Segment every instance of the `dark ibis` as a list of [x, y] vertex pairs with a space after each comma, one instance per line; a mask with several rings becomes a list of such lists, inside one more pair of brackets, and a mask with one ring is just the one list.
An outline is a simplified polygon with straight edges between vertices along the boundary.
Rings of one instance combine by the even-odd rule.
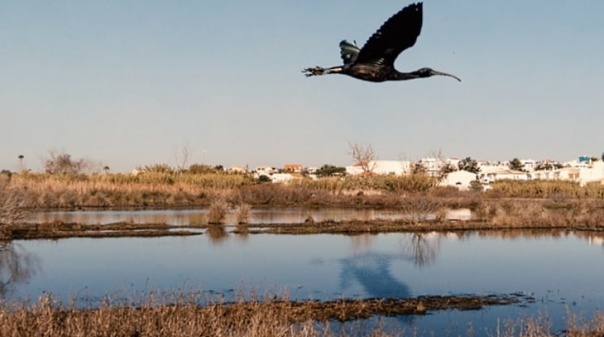
[[394, 66], [394, 62], [400, 53], [414, 45], [421, 31], [423, 15], [423, 4], [419, 2], [405, 7], [385, 22], [369, 39], [364, 46], [360, 49], [353, 43], [344, 40], [340, 42], [340, 52], [344, 65], [327, 68], [317, 67], [304, 69], [303, 73], [308, 77], [330, 74], [344, 74], [362, 80], [374, 82], [405, 80], [430, 77], [437, 75], [451, 77], [461, 81], [457, 76], [428, 68], [424, 68], [411, 72], [406, 73], [397, 71]]

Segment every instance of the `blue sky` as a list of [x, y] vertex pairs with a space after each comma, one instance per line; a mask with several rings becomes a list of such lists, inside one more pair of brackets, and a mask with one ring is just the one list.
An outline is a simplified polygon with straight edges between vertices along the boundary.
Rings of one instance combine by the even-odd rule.
[[519, 1], [425, 0], [423, 31], [415, 46], [401, 54], [395, 66], [405, 72], [427, 66], [459, 76], [463, 82], [444, 77], [376, 84], [337, 75], [306, 78], [299, 72], [307, 66], [332, 66], [340, 64], [338, 44], [341, 39], [356, 40], [361, 46], [386, 19], [410, 2], [389, 0], [267, 1], [151, 1], [94, 0], [80, 1], [29, 1], [5, 0], [0, 3], [0, 169], [17, 170], [19, 155], [24, 155], [26, 167], [39, 171], [49, 151], [61, 151], [107, 165], [114, 171], [128, 171], [137, 166], [159, 163], [175, 164], [183, 147], [190, 148], [190, 163], [255, 166], [300, 163], [305, 166], [350, 165], [349, 143], [371, 144], [379, 159], [418, 159], [440, 150], [446, 156], [505, 161], [514, 157], [568, 161], [582, 154], [600, 156], [604, 150], [604, 42], [603, 0]]

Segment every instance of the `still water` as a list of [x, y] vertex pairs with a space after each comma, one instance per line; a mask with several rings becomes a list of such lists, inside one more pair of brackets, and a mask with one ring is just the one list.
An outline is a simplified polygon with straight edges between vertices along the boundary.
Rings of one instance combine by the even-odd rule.
[[51, 293], [58, 298], [94, 302], [106, 295], [119, 296], [155, 290], [174, 291], [181, 289], [201, 290], [211, 294], [221, 294], [228, 298], [238, 291], [250, 289], [260, 292], [285, 293], [296, 299], [318, 299], [400, 297], [427, 295], [524, 293], [535, 297], [535, 303], [488, 308], [478, 311], [443, 311], [424, 316], [397, 318], [381, 318], [386, 326], [393, 329], [415, 329], [420, 335], [463, 336], [471, 323], [475, 336], [492, 336], [508, 320], [545, 316], [551, 320], [555, 329], [562, 329], [569, 312], [587, 317], [604, 308], [604, 242], [602, 234], [572, 233], [559, 234], [526, 232], [474, 233], [462, 235], [433, 233], [420, 235], [398, 233], [354, 236], [334, 235], [278, 235], [260, 234], [245, 236], [231, 234], [227, 232], [186, 237], [80, 239], [19, 241], [3, 245], [0, 250], [0, 296], [7, 300], [34, 299], [44, 293]]
[[[27, 221], [38, 223], [60, 221], [68, 223], [95, 224], [106, 224], [120, 222], [143, 223], [164, 223], [175, 226], [182, 226], [207, 223], [207, 209], [177, 209], [173, 210], [138, 210], [104, 211], [84, 210], [67, 212], [63, 211], [35, 213]], [[301, 223], [310, 217], [315, 221], [324, 221], [331, 220], [335, 221], [356, 220], [370, 221], [375, 220], [395, 220], [410, 216], [398, 210], [376, 209], [342, 208], [318, 208], [314, 209], [302, 208], [261, 209], [256, 208], [251, 210], [249, 224]], [[471, 213], [469, 209], [449, 210], [445, 217], [452, 220], [465, 220], [470, 219]], [[227, 225], [236, 225], [236, 216], [232, 210], [227, 215], [225, 221]], [[425, 215], [429, 218], [434, 215]]]

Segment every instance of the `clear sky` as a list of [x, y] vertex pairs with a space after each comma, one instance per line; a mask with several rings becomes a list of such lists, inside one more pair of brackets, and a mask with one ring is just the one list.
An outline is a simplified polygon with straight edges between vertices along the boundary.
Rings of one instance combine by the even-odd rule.
[[426, 66], [457, 75], [464, 82], [445, 77], [375, 84], [339, 75], [305, 78], [300, 70], [313, 65], [331, 66], [340, 65], [338, 44], [341, 39], [356, 40], [361, 46], [387, 18], [411, 2], [390, 0], [350, 0], [310, 1], [186, 0], [176, 1], [70, 0], [36, 1], [4, 0], [0, 2], [0, 169], [17, 170], [19, 154], [24, 156], [26, 167], [39, 171], [50, 150], [107, 164], [113, 171], [130, 171], [133, 167], [159, 163], [176, 165], [178, 153], [188, 146], [191, 154], [189, 163], [280, 166], [288, 162], [310, 166], [350, 164], [349, 143], [371, 144], [379, 159], [418, 159], [440, 150], [444, 156], [506, 161], [514, 157], [567, 161], [584, 154], [600, 157], [604, 149], [604, 0], [573, 0], [543, 1], [425, 0], [423, 31], [415, 46], [401, 54], [395, 66], [405, 72]]

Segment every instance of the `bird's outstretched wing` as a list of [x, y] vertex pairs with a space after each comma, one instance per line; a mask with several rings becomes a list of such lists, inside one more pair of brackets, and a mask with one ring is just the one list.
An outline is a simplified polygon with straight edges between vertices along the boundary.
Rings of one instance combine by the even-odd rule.
[[340, 47], [340, 51], [341, 57], [345, 65], [351, 64], [355, 62], [357, 58], [358, 54], [360, 50], [356, 45], [345, 40], [342, 40], [339, 45]]
[[422, 3], [415, 3], [404, 8], [389, 19], [373, 34], [359, 52], [357, 59], [357, 63], [384, 65], [388, 65], [393, 66], [395, 60], [401, 52], [414, 45], [421, 31], [422, 23]]

